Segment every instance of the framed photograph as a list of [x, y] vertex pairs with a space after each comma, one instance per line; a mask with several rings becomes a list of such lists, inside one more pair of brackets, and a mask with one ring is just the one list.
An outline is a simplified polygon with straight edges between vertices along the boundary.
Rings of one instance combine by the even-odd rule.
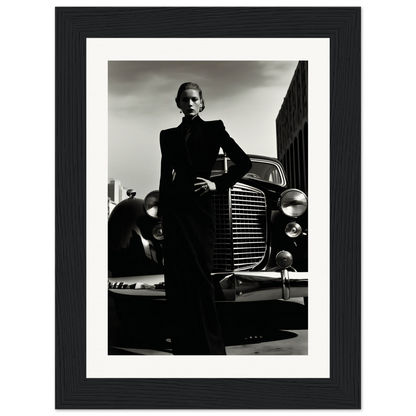
[[[56, 409], [356, 409], [360, 407], [360, 127], [360, 8], [208, 8], [151, 7], [141, 8], [63, 8], [56, 8]], [[173, 99], [181, 76], [196, 73], [209, 85], [205, 98], [208, 104], [209, 91], [229, 91], [217, 102], [212, 98], [209, 119], [223, 117], [231, 133], [243, 125], [249, 138], [244, 146], [259, 165], [266, 160], [257, 155], [277, 157], [288, 172], [287, 180], [291, 187], [308, 188], [308, 240], [307, 267], [303, 273], [308, 280], [306, 349], [278, 354], [228, 354], [224, 356], [174, 356], [168, 352], [161, 354], [134, 353], [125, 348], [110, 348], [108, 265], [108, 215], [112, 207], [108, 195], [114, 158], [119, 166], [141, 165], [125, 175], [137, 182], [121, 184], [139, 189], [143, 198], [159, 185], [155, 180], [160, 168], [158, 132], [175, 122], [165, 106], [167, 100], [175, 112]], [[302, 113], [301, 87], [295, 78], [302, 75], [307, 81], [307, 150], [298, 166], [280, 148], [271, 156], [260, 126], [271, 120], [273, 134]], [[278, 98], [273, 88], [277, 79], [282, 79], [289, 74], [290, 87]], [[155, 131], [143, 128], [153, 113], [160, 114], [160, 123], [151, 122]], [[267, 183], [259, 171], [251, 172], [250, 185], [256, 179]], [[134, 147], [123, 140], [137, 127], [138, 134], [133, 134]], [[242, 93], [255, 89], [260, 94], [251, 99]], [[293, 148], [305, 149], [305, 141], [298, 141]], [[116, 180], [121, 179], [123, 170], [114, 170]], [[117, 151], [129, 147], [131, 155]], [[117, 278], [109, 283], [117, 290]], [[277, 115], [287, 111], [285, 121]], [[142, 116], [135, 120], [133, 109]], [[261, 114], [255, 112], [259, 106], [264, 108]], [[244, 105], [238, 107], [238, 96]]]

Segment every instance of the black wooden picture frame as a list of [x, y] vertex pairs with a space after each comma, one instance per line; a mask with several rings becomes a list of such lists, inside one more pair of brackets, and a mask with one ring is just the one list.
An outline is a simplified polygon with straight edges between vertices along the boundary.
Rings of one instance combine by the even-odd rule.
[[[358, 409], [361, 405], [360, 305], [361, 241], [360, 229], [361, 97], [361, 11], [359, 7], [265, 8], [239, 7], [209, 8], [148, 7], [144, 8], [96, 8], [58, 7], [56, 12], [56, 272], [56, 409]], [[232, 378], [134, 379], [86, 378], [86, 61], [86, 39], [91, 38], [162, 38], [166, 37], [271, 38], [328, 38], [330, 42], [330, 377], [326, 379], [298, 378]]]

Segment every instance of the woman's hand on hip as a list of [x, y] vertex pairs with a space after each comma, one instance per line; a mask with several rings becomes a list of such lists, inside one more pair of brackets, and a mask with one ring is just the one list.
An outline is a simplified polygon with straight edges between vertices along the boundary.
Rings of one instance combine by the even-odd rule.
[[213, 182], [207, 179], [199, 177], [195, 178], [199, 180], [199, 182], [195, 183], [195, 188], [196, 186], [195, 192], [199, 192], [201, 191], [203, 192], [199, 195], [201, 196], [208, 192], [212, 192], [216, 190], [216, 184]]

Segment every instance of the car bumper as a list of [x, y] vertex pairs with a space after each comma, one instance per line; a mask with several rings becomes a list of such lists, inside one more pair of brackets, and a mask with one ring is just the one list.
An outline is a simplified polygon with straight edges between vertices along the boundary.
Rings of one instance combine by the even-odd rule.
[[[245, 272], [217, 273], [213, 274], [214, 279], [219, 283], [222, 293], [218, 301], [238, 302], [249, 302], [297, 298], [308, 296], [308, 273], [296, 272], [285, 271], [271, 272], [264, 271], [258, 272]], [[155, 275], [120, 277], [112, 277], [108, 279], [108, 288], [110, 293], [115, 296], [132, 296], [140, 298], [159, 300], [165, 300], [164, 277], [162, 274]]]

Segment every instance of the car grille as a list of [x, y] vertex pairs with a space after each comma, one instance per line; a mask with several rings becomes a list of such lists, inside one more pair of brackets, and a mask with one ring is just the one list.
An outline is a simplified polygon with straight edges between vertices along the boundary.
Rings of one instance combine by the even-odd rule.
[[216, 242], [214, 248], [214, 271], [226, 271], [250, 269], [260, 263], [263, 259], [265, 255], [267, 247], [266, 228], [266, 199], [264, 193], [255, 188], [242, 184], [238, 183], [231, 189], [223, 193], [218, 192], [213, 194], [213, 203], [216, 216]]

